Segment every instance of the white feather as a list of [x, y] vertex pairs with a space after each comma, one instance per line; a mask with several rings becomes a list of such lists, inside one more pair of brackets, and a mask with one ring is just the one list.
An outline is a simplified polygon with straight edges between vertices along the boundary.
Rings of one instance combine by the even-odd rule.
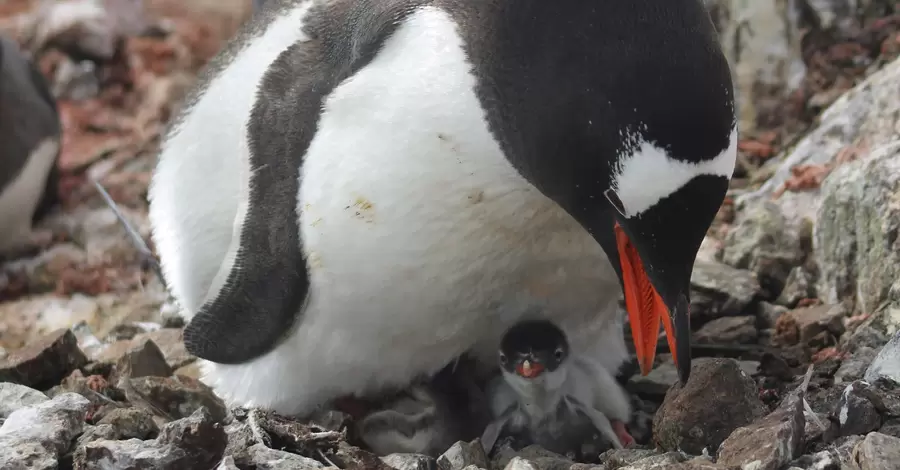
[[48, 174], [55, 163], [59, 148], [59, 140], [55, 138], [48, 138], [41, 141], [31, 152], [16, 178], [0, 190], [0, 247], [0, 252], [13, 251], [27, 243], [32, 231], [32, 220], [36, 209], [45, 191]]

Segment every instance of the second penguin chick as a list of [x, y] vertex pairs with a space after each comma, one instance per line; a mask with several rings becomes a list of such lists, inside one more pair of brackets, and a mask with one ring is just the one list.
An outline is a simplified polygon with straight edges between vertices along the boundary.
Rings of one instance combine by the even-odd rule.
[[566, 454], [597, 431], [616, 448], [626, 447], [635, 442], [624, 427], [631, 414], [630, 401], [610, 372], [600, 364], [582, 355], [573, 354], [563, 331], [552, 322], [545, 320], [533, 320], [518, 323], [505, 333], [498, 352], [502, 374], [490, 383], [487, 389], [494, 421], [483, 431], [482, 442], [486, 450], [490, 451], [503, 430], [526, 434], [534, 443], [554, 452]]

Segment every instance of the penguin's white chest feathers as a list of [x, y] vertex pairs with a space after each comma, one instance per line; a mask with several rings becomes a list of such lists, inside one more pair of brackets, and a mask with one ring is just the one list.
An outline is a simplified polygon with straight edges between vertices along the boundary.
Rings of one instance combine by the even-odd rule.
[[[474, 89], [476, 83], [453, 20], [445, 12], [428, 6], [408, 16], [370, 63], [334, 89], [325, 101], [315, 137], [305, 154], [297, 203], [302, 243], [310, 278], [309, 298], [295, 330], [272, 352], [242, 365], [207, 365], [207, 379], [225, 397], [238, 403], [271, 407], [283, 412], [307, 412], [315, 404], [342, 394], [375, 391], [386, 386], [405, 386], [414, 376], [434, 372], [468, 349], [493, 364], [500, 335], [525, 315], [548, 316], [569, 334], [574, 349], [597, 345], [599, 335], [620, 339], [609, 342], [611, 362], [617, 366], [626, 354], [615, 317], [620, 284], [601, 247], [574, 219], [520, 176], [505, 157], [489, 128]], [[206, 243], [204, 258], [226, 260], [227, 243]], [[171, 264], [189, 268], [193, 257], [187, 247], [172, 249], [180, 258]], [[232, 227], [229, 219], [196, 228], [198, 239], [209, 239], [208, 227]], [[199, 305], [206, 293], [183, 288], [189, 298], [181, 303]], [[211, 285], [210, 270], [197, 257], [197, 272], [207, 273], [202, 282]], [[208, 163], [225, 158], [247, 158], [235, 155], [194, 156]], [[240, 181], [236, 177], [219, 190], [240, 192]], [[244, 83], [231, 93], [253, 93], [252, 87]], [[209, 214], [228, 212], [209, 203]], [[216, 135], [197, 134], [193, 139], [216, 139]], [[158, 245], [165, 256], [166, 235]], [[205, 95], [202, 100], [227, 99]], [[236, 206], [229, 212], [241, 217]]]

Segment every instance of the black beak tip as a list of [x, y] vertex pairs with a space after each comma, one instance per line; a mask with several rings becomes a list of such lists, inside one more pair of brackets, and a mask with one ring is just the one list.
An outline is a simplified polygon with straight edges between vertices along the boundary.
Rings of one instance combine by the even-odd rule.
[[690, 377], [692, 360], [691, 353], [691, 341], [690, 312], [688, 300], [685, 296], [681, 296], [677, 304], [673, 318], [673, 322], [676, 335], [676, 353], [678, 360], [678, 372], [681, 385], [685, 385]]

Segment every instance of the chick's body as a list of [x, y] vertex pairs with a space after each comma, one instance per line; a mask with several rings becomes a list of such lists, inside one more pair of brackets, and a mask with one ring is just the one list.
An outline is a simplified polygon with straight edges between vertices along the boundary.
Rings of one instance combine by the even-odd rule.
[[491, 410], [495, 420], [485, 431], [482, 440], [486, 448], [492, 448], [502, 431], [522, 434], [531, 441], [551, 451], [563, 454], [576, 450], [595, 433], [599, 432], [617, 448], [630, 444], [631, 438], [624, 429], [624, 423], [628, 422], [631, 411], [627, 396], [606, 368], [584, 356], [571, 353], [564, 334], [552, 322], [522, 322], [509, 331], [501, 344], [500, 358], [502, 374], [491, 382], [488, 387]]

